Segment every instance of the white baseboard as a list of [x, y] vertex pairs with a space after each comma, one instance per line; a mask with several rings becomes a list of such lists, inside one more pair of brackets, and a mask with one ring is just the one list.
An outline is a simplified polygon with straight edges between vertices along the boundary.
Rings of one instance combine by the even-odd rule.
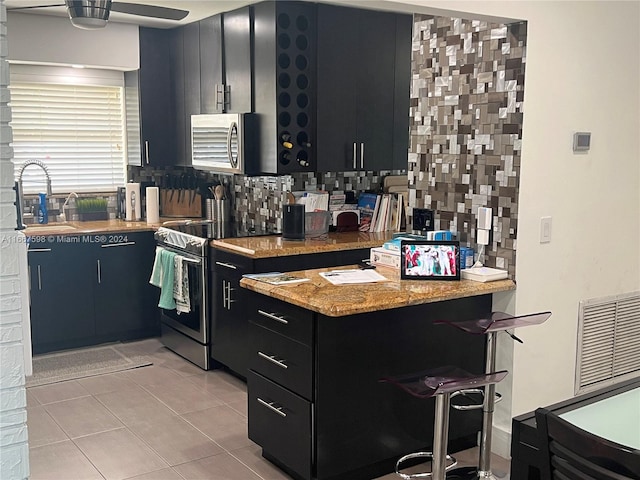
[[494, 425], [492, 432], [492, 452], [498, 455], [503, 458], [507, 459], [511, 459], [511, 432], [499, 427]]

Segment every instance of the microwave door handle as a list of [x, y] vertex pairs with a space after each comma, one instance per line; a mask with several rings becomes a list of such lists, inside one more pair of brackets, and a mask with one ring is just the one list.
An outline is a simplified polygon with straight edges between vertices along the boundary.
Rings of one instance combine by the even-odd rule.
[[237, 168], [238, 164], [238, 158], [234, 158], [231, 146], [233, 134], [235, 133], [237, 136], [237, 122], [232, 122], [228, 130], [227, 141], [227, 153], [229, 162], [232, 168]]

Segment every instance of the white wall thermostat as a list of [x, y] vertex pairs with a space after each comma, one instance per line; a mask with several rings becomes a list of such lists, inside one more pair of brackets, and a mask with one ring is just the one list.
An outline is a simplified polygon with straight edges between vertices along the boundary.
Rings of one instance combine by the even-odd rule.
[[590, 142], [591, 132], [575, 132], [573, 139], [573, 152], [584, 152], [590, 150]]

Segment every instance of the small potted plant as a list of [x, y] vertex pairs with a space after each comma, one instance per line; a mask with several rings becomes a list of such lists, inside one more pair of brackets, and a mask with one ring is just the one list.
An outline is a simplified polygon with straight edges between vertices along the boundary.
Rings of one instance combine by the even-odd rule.
[[79, 220], [81, 221], [108, 220], [107, 204], [107, 200], [102, 198], [82, 198], [76, 200], [76, 204]]

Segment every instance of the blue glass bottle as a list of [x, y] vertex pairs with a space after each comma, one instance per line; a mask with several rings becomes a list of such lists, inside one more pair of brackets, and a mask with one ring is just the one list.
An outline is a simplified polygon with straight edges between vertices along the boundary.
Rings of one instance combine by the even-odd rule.
[[39, 203], [37, 213], [37, 220], [39, 224], [48, 224], [47, 198], [45, 193], [39, 193]]

